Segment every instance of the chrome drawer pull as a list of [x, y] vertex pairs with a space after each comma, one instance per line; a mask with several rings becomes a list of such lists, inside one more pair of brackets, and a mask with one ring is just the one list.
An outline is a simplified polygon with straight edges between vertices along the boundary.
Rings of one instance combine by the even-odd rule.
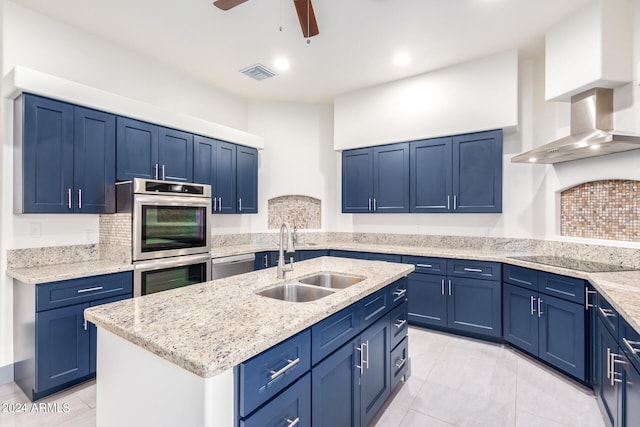
[[300, 358], [297, 358], [293, 360], [287, 359], [288, 364], [279, 370], [277, 371], [270, 370], [269, 373], [271, 374], [270, 379], [273, 380], [280, 376], [300, 362]]
[[432, 265], [430, 264], [416, 264], [416, 267], [428, 268], [432, 268]]
[[287, 427], [295, 427], [299, 422], [299, 417], [298, 417], [293, 420], [286, 418], [285, 421], [289, 423]]
[[632, 353], [634, 355], [638, 355], [636, 354], [640, 353], [640, 349], [633, 346], [640, 346], [640, 341], [632, 341], [628, 340], [625, 338], [623, 338], [623, 341], [628, 348]]
[[401, 369], [405, 364], [407, 360], [406, 358], [402, 359], [401, 359], [397, 362], [396, 362], [394, 366], [398, 369]]
[[613, 310], [608, 309], [604, 309], [600, 307], [598, 307], [598, 309], [603, 316], [608, 317], [616, 317], [615, 312], [614, 314]]
[[592, 294], [597, 294], [597, 292], [595, 291], [591, 291], [587, 288], [589, 287], [585, 287], [585, 309], [588, 310], [589, 308], [593, 308], [597, 306], [594, 304], [590, 304], [589, 301], [589, 295]]
[[104, 288], [101, 286], [96, 287], [83, 289], [81, 289], [77, 290], [77, 293], [83, 293], [95, 291], [101, 290]]
[[[611, 349], [609, 348], [607, 348], [607, 378], [610, 379], [611, 377], [611, 369], [612, 365], [611, 360]], [[611, 381], [611, 385], [613, 385], [613, 381]]]
[[464, 268], [464, 271], [469, 272], [473, 272], [482, 273], [483, 270], [482, 269], [470, 268]]
[[399, 322], [394, 324], [395, 327], [399, 329], [403, 327], [407, 322], [407, 321], [408, 320], [404, 319]]
[[406, 289], [397, 289], [397, 290], [393, 292], [393, 295], [397, 297], [400, 297], [405, 295], [406, 293]]

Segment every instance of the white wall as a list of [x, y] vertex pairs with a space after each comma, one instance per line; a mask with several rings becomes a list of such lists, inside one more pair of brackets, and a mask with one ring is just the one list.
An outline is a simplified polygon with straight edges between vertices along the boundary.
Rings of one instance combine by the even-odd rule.
[[417, 76], [351, 92], [337, 96], [334, 102], [335, 110], [334, 149], [339, 150], [447, 135], [466, 133], [483, 130], [517, 126], [517, 108], [518, 72], [517, 51], [512, 50]]
[[[198, 82], [164, 65], [109, 42], [6, 0], [1, 0], [3, 11], [1, 30], [3, 41], [0, 68], [3, 76], [16, 65], [20, 65], [150, 104], [156, 107], [168, 109], [246, 131], [248, 121], [247, 100]], [[0, 217], [2, 221], [0, 251], [0, 269], [4, 272], [6, 268], [6, 250], [14, 248], [53, 246], [98, 242], [98, 215], [13, 215], [13, 207], [13, 139], [11, 126], [6, 125], [12, 122], [12, 102], [2, 99], [2, 110], [1, 161], [2, 159]], [[12, 361], [12, 281], [6, 275], [0, 274], [0, 369]], [[40, 224], [40, 236], [29, 235], [30, 224]]]

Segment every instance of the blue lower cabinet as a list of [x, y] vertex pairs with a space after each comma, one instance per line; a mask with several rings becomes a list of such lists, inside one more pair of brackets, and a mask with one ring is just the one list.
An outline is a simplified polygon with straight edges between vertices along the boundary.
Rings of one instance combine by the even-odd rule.
[[637, 425], [640, 419], [640, 372], [634, 365], [629, 363], [630, 364], [622, 364], [623, 374], [622, 380], [624, 385], [624, 388], [620, 418], [621, 418], [623, 426], [632, 426]]
[[506, 341], [523, 350], [534, 355], [538, 355], [538, 326], [537, 303], [536, 298], [538, 293], [530, 291], [531, 290], [504, 283], [503, 286], [503, 336]]
[[338, 257], [356, 259], [364, 259], [364, 254], [360, 252], [354, 251], [334, 250], [330, 250], [330, 251], [329, 255], [333, 257]]
[[359, 337], [350, 341], [313, 368], [312, 373], [312, 423], [314, 427], [360, 426], [360, 411], [355, 409], [360, 407], [360, 388], [359, 384], [361, 360], [360, 341]]
[[618, 407], [620, 406], [621, 400], [616, 383], [611, 381], [610, 369], [611, 353], [617, 353], [618, 345], [615, 339], [603, 324], [599, 318], [596, 322], [595, 344], [596, 348], [596, 371], [598, 379], [598, 388], [596, 391], [603, 410], [603, 414], [608, 425], [615, 427], [621, 425], [618, 418]]
[[361, 352], [363, 357], [364, 366], [360, 379], [360, 386], [361, 404], [360, 409], [361, 425], [367, 426], [370, 422], [389, 396], [391, 391], [390, 379], [390, 327], [388, 317], [383, 317], [361, 334], [360, 339], [362, 348]]
[[79, 304], [71, 306], [42, 312], [36, 314], [37, 333], [36, 338], [36, 364], [37, 372], [36, 377], [35, 394], [46, 391], [89, 375], [90, 369], [90, 360], [89, 350], [90, 336], [89, 331], [84, 329], [84, 311], [90, 304]]
[[445, 288], [446, 277], [441, 275], [434, 275], [417, 273], [413, 273], [408, 276], [408, 317], [411, 324], [422, 326], [429, 326], [433, 325], [442, 327], [446, 327], [447, 323], [447, 296]]
[[393, 348], [399, 344], [408, 334], [408, 306], [406, 302], [391, 311], [390, 316], [390, 327], [391, 331], [390, 334], [391, 342], [390, 346]]
[[392, 350], [390, 358], [391, 386], [392, 391], [399, 383], [404, 375], [407, 375], [409, 363], [408, 346], [408, 337], [405, 336], [403, 340]]
[[278, 255], [278, 251], [265, 251], [261, 252], [255, 253], [254, 270], [259, 270], [268, 268], [273, 267], [277, 265]]
[[282, 393], [259, 409], [254, 413], [239, 423], [240, 427], [272, 427], [295, 426], [311, 426], [311, 373], [307, 373], [291, 386]]
[[297, 250], [294, 254], [294, 261], [302, 261], [330, 255], [328, 250]]
[[497, 337], [502, 337], [502, 303], [501, 286], [500, 282], [458, 277], [449, 277], [448, 282], [448, 303], [447, 324], [450, 328], [483, 335]]

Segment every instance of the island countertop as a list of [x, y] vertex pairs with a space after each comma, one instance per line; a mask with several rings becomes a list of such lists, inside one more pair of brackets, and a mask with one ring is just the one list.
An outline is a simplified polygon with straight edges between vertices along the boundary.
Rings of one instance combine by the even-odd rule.
[[[295, 263], [293, 272], [288, 273], [285, 280], [277, 280], [275, 269], [262, 270], [118, 302], [85, 310], [87, 320], [201, 377], [212, 377], [254, 356], [412, 272], [414, 265], [340, 258], [323, 257]], [[257, 295], [256, 292], [284, 282], [292, 282], [321, 271], [359, 276], [365, 280], [312, 302], [288, 302]]]

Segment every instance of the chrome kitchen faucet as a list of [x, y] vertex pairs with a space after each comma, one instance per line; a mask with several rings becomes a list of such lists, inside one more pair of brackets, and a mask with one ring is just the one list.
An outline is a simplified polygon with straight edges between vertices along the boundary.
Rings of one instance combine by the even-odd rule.
[[295, 249], [292, 235], [290, 227], [288, 223], [284, 222], [280, 228], [280, 232], [279, 253], [277, 269], [277, 279], [285, 279], [285, 272], [293, 271], [293, 256], [291, 258], [289, 266], [285, 266], [284, 253], [283, 247], [284, 245], [284, 230], [287, 234], [287, 253], [294, 253]]

